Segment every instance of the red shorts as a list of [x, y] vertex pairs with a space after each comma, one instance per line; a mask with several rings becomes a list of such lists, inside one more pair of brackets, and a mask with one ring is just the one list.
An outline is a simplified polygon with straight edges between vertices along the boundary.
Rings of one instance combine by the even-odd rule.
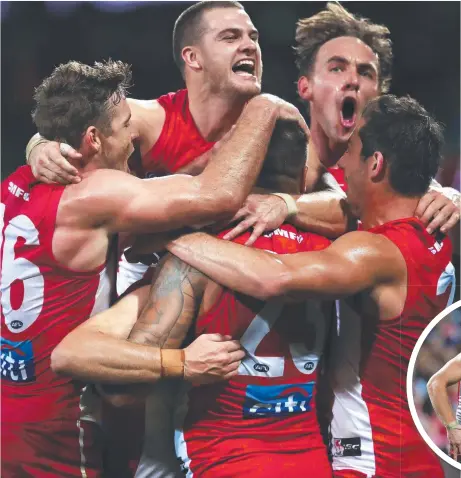
[[2, 456], [1, 465], [1, 478], [83, 478], [85, 471], [87, 478], [102, 478], [102, 436], [98, 425], [92, 422], [83, 422], [63, 425], [61, 420], [22, 424], [5, 422], [2, 424], [1, 443]]

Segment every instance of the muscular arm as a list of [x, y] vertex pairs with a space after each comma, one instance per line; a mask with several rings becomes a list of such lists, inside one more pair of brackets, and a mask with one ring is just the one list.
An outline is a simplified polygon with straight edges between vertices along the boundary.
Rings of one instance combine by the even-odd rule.
[[229, 139], [218, 149], [215, 156], [200, 175], [195, 177], [179, 175], [145, 181], [117, 171], [109, 170], [97, 170], [92, 173], [78, 185], [72, 187], [80, 190], [77, 199], [74, 203], [74, 213], [83, 221], [88, 223], [88, 227], [101, 226], [105, 227], [111, 232], [129, 231], [134, 232], [156, 232], [212, 222], [221, 218], [232, 216], [241, 205], [248, 194], [259, 172], [278, 112], [278, 104], [263, 97], [257, 97], [248, 104]]
[[451, 360], [441, 369], [435, 374], [431, 378], [428, 383], [428, 391], [430, 399], [434, 409], [442, 422], [445, 426], [450, 423], [454, 422], [456, 420], [454, 412], [448, 396], [448, 387], [461, 381], [461, 354], [460, 354]]
[[190, 327], [198, 312], [199, 307], [208, 278], [202, 273], [193, 268], [176, 257], [170, 254], [162, 260], [162, 265], [158, 266], [159, 272], [154, 279], [148, 300], [140, 316], [130, 333], [129, 340], [136, 343], [152, 345], [163, 348], [179, 348], [183, 342]]
[[[51, 366], [56, 373], [65, 374], [84, 381], [112, 384], [151, 384], [162, 378], [161, 348], [165, 365], [165, 356], [171, 369], [175, 365], [172, 361], [178, 353], [164, 350], [168, 348], [179, 348], [198, 309], [206, 280], [204, 276], [175, 258], [170, 256], [158, 269], [153, 285], [139, 289], [123, 298], [111, 308], [91, 318], [66, 336], [52, 353]], [[234, 375], [244, 354], [238, 343], [218, 334], [202, 335], [184, 349], [184, 379], [200, 384], [229, 378]], [[182, 376], [182, 369], [170, 376]]]
[[336, 238], [349, 231], [356, 229], [357, 220], [352, 215], [344, 194], [334, 190], [327, 190], [301, 195], [303, 196], [294, 196], [298, 207], [298, 213], [287, 220], [301, 230], [310, 231], [331, 238]]
[[325, 250], [317, 252], [308, 252], [286, 255], [277, 255], [220, 240], [203, 233], [195, 233], [179, 238], [168, 245], [168, 250], [207, 275], [213, 280], [236, 291], [261, 299], [266, 300], [271, 297], [287, 295], [298, 300], [311, 297], [326, 299], [335, 299], [348, 296], [382, 283], [401, 280], [406, 270], [404, 261], [394, 244], [382, 237], [363, 232], [354, 232], [341, 237]]
[[149, 286], [137, 290], [123, 298], [111, 308], [89, 319], [66, 336], [54, 350], [51, 356], [51, 367], [53, 371], [59, 374], [69, 375], [80, 380], [92, 382], [141, 383], [154, 383], [160, 376], [160, 349], [131, 343], [126, 340], [131, 330], [148, 299]]

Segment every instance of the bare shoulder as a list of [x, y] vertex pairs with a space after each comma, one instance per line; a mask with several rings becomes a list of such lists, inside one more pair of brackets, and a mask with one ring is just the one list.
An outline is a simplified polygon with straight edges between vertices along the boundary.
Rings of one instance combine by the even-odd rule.
[[70, 221], [79, 223], [90, 224], [98, 223], [101, 215], [105, 215], [105, 211], [109, 213], [114, 204], [114, 201], [118, 203], [124, 196], [124, 191], [134, 190], [142, 184], [141, 180], [127, 173], [120, 171], [108, 169], [100, 169], [84, 174], [81, 182], [67, 186], [61, 198], [58, 211], [58, 223], [61, 225]]
[[346, 234], [334, 241], [332, 245], [328, 248], [352, 260], [366, 263], [374, 262], [377, 266], [394, 271], [406, 269], [406, 264], [400, 249], [388, 238], [380, 234], [376, 234], [365, 231], [355, 231]]
[[138, 133], [141, 147], [141, 153], [144, 154], [153, 147], [159, 137], [162, 130], [165, 119], [165, 110], [159, 103], [157, 100], [142, 100], [129, 98], [128, 103], [131, 109], [133, 126]]

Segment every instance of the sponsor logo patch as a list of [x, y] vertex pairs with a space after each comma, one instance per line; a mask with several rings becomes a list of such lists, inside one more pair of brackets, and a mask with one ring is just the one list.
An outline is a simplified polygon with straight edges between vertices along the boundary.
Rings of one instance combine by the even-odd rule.
[[360, 437], [354, 437], [350, 438], [332, 438], [332, 455], [336, 457], [361, 456], [361, 441]]
[[35, 381], [35, 370], [34, 357], [32, 347], [32, 342], [28, 340], [20, 342], [14, 342], [1, 338], [1, 375], [2, 379], [19, 383], [30, 382]]
[[253, 418], [275, 416], [288, 416], [307, 412], [311, 410], [310, 404], [314, 386], [314, 381], [309, 383], [297, 384], [274, 385], [268, 386], [248, 385], [246, 389], [246, 395], [243, 408], [243, 418]]

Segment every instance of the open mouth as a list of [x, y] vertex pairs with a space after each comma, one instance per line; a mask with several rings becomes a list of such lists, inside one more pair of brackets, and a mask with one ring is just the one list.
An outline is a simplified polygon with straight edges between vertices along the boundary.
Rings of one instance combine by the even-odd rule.
[[254, 60], [245, 59], [239, 61], [233, 65], [232, 70], [234, 73], [240, 76], [247, 77], [255, 77], [255, 64]]
[[341, 118], [341, 123], [343, 127], [347, 128], [351, 128], [355, 125], [356, 119], [356, 103], [355, 99], [351, 98], [345, 98], [343, 102], [340, 114]]

